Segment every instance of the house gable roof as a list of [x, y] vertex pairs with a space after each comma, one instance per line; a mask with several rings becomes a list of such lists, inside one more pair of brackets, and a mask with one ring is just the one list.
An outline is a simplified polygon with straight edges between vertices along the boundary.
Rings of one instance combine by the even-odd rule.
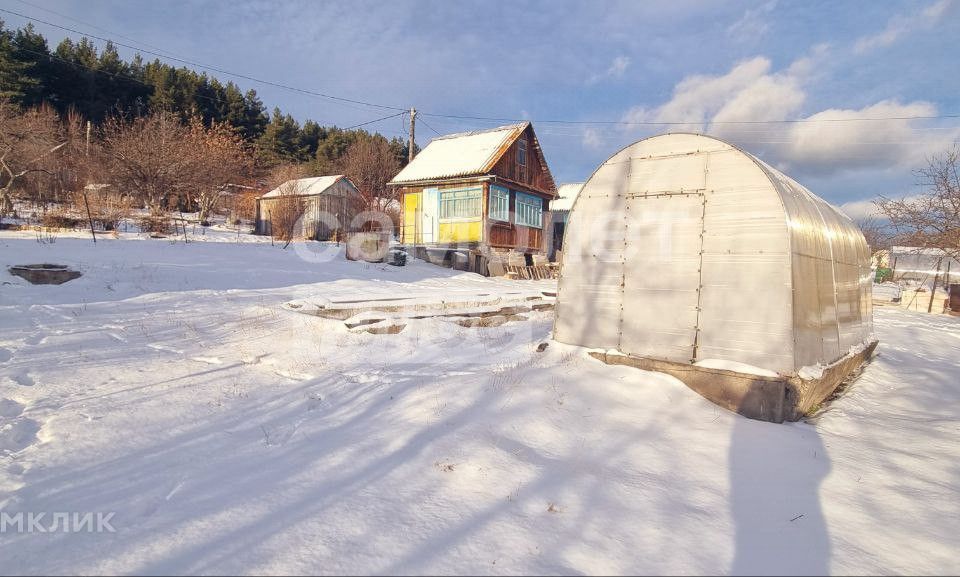
[[[356, 186], [347, 178], [343, 175], [330, 175], [328, 176], [312, 177], [293, 180], [288, 180], [276, 188], [264, 194], [261, 198], [273, 198], [288, 194], [294, 193], [299, 196], [312, 196], [322, 194], [343, 178], [352, 188], [356, 189]], [[298, 183], [296, 187], [290, 185], [295, 182]]]
[[[396, 185], [440, 179], [480, 175], [490, 172], [510, 146], [531, 126], [529, 122], [523, 122], [486, 130], [460, 133], [439, 137], [431, 141], [389, 184]], [[542, 153], [537, 145], [535, 148], [542, 159]]]

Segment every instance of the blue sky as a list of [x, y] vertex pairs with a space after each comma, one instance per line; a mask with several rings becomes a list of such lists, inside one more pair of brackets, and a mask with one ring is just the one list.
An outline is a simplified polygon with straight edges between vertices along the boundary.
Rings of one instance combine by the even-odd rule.
[[[937, 116], [960, 115], [960, 78], [956, 42], [960, 35], [960, 0], [837, 2], [771, 0], [766, 2], [672, 0], [668, 2], [623, 1], [397, 2], [145, 1], [0, 0], [1, 7], [123, 42], [162, 49], [174, 55], [254, 77], [344, 97], [402, 107], [416, 106], [424, 115], [416, 133], [422, 147], [433, 135], [494, 126], [497, 122], [443, 118], [433, 114], [532, 119], [557, 182], [583, 180], [613, 152], [646, 135], [685, 129], [723, 136], [781, 168], [820, 195], [858, 215], [876, 195], [900, 196], [915, 193], [913, 170], [960, 138], [960, 118], [755, 125], [736, 124], [744, 120], [774, 120]], [[243, 88], [255, 88], [269, 108], [277, 105], [301, 119], [346, 126], [385, 116], [390, 111], [336, 102], [235, 78]], [[548, 119], [579, 121], [678, 122], [675, 126], [546, 123]], [[387, 135], [404, 135], [400, 117], [369, 126]], [[70, 33], [39, 23], [35, 26], [54, 44]], [[19, 27], [27, 21], [4, 13], [8, 26]]]

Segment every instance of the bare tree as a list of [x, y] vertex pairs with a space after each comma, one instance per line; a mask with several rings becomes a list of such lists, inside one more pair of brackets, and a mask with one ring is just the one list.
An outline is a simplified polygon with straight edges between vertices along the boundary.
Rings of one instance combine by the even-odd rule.
[[33, 173], [49, 172], [39, 164], [46, 157], [55, 153], [67, 144], [61, 137], [58, 117], [52, 109], [44, 107], [22, 111], [8, 102], [0, 100], [0, 217], [13, 211], [12, 191], [25, 177]]
[[395, 153], [386, 139], [376, 136], [359, 139], [350, 145], [340, 163], [342, 172], [351, 179], [358, 188], [366, 210], [382, 212], [397, 200], [395, 191], [386, 184], [400, 171], [400, 165]]
[[21, 185], [22, 195], [45, 208], [50, 203], [61, 203], [70, 201], [75, 193], [82, 190], [88, 183], [102, 183], [104, 176], [98, 142], [91, 138], [88, 142], [87, 135], [88, 123], [76, 111], [71, 111], [58, 120], [58, 140], [66, 144], [54, 153], [45, 156], [37, 162], [37, 167], [43, 170], [26, 175]]
[[299, 234], [298, 227], [302, 224], [302, 220], [307, 208], [307, 203], [304, 197], [301, 182], [303, 171], [298, 165], [280, 166], [272, 172], [270, 181], [277, 183], [275, 188], [278, 192], [278, 196], [268, 197], [266, 202], [261, 201], [261, 210], [265, 210], [268, 214], [264, 215], [270, 223], [271, 234], [276, 239], [284, 242], [283, 249], [287, 248], [292, 241]]
[[892, 243], [892, 237], [884, 222], [872, 216], [868, 216], [856, 221], [871, 251], [874, 252], [881, 250], [889, 249]]
[[170, 201], [175, 195], [193, 193], [191, 184], [186, 177], [195, 170], [196, 158], [185, 145], [190, 141], [190, 131], [173, 115], [166, 113], [157, 113], [150, 116], [137, 118], [131, 120], [119, 117], [110, 119], [104, 124], [102, 145], [111, 175], [111, 181], [123, 191], [134, 194], [156, 215], [164, 213], [169, 207]]
[[891, 226], [905, 242], [917, 247], [939, 249], [952, 258], [960, 258], [960, 147], [956, 147], [929, 160], [928, 166], [917, 171], [918, 185], [924, 190], [919, 195], [902, 199], [891, 199], [882, 197], [876, 203], [882, 215], [889, 219]]
[[200, 119], [194, 119], [187, 125], [183, 125], [175, 116], [165, 113], [157, 113], [150, 116], [133, 119], [117, 118], [108, 120], [103, 129], [103, 151], [110, 168], [112, 182], [122, 190], [134, 193], [156, 214], [163, 213], [177, 204], [198, 208], [200, 221], [206, 223], [222, 196], [224, 186], [245, 174], [252, 165], [252, 157], [246, 149], [241, 137], [225, 124], [215, 124], [207, 128]]
[[229, 205], [231, 222], [237, 223], [244, 220], [251, 221], [255, 219], [256, 215], [256, 202], [262, 192], [253, 187], [245, 186], [239, 186], [230, 197]]
[[252, 170], [253, 157], [246, 148], [244, 141], [229, 125], [215, 123], [207, 129], [199, 118], [194, 118], [190, 125], [190, 153], [196, 160], [196, 168], [192, 175], [186, 175], [184, 180], [190, 180], [196, 190], [195, 201], [198, 211], [198, 219], [203, 226], [209, 224], [209, 218], [217, 206], [223, 196], [227, 184], [237, 181]]
[[130, 215], [132, 207], [131, 199], [115, 190], [112, 185], [99, 183], [87, 185], [83, 190], [73, 193], [72, 199], [75, 213], [84, 214], [89, 210], [89, 217], [93, 224], [102, 230], [109, 231], [117, 230], [118, 226], [122, 220]]

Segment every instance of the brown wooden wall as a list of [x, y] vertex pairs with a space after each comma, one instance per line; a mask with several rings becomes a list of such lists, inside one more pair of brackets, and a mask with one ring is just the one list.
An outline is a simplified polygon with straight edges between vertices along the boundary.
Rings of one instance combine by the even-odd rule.
[[491, 247], [500, 248], [515, 248], [522, 252], [529, 250], [535, 252], [541, 252], [545, 250], [543, 246], [543, 230], [539, 229], [492, 221], [488, 226], [487, 233], [488, 243]]
[[[520, 137], [510, 147], [495, 166], [491, 172], [496, 175], [509, 180], [529, 186], [537, 191], [552, 195], [555, 191], [555, 186], [540, 160], [540, 154], [535, 150], [536, 144], [532, 128], [528, 127]], [[522, 170], [517, 161], [517, 153], [521, 141], [525, 141], [527, 145], [526, 168]]]
[[[514, 223], [516, 204], [516, 190], [512, 190], [510, 197], [510, 206], [511, 222], [509, 223], [489, 219], [487, 210], [484, 211], [485, 224], [484, 239], [490, 247], [515, 249], [522, 252], [529, 250], [534, 252], [545, 251], [547, 247], [543, 246], [543, 230], [520, 225]], [[548, 219], [548, 200], [544, 199], [544, 206], [541, 226], [545, 226]], [[484, 195], [485, 199], [484, 206], [489, 206], [489, 185], [485, 185]]]

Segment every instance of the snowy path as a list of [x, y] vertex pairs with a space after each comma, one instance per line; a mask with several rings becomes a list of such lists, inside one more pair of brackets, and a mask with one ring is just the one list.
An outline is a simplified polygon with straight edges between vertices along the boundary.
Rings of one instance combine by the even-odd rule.
[[813, 424], [774, 425], [745, 420], [717, 408], [668, 376], [605, 365], [556, 342], [539, 354], [535, 346], [549, 338], [552, 312], [531, 312], [532, 321], [491, 328], [463, 328], [436, 318], [416, 321], [398, 335], [351, 334], [341, 323], [284, 310], [281, 303], [314, 295], [413, 294], [420, 291], [507, 290], [518, 285], [418, 264], [401, 269], [344, 262], [306, 264], [293, 252], [259, 244], [104, 241], [95, 247], [65, 238], [51, 246], [0, 236], [0, 265], [55, 261], [82, 267], [86, 276], [60, 287], [0, 286], [0, 506], [6, 512], [114, 512], [115, 533], [5, 533], [0, 536], [0, 573], [661, 573], [957, 573], [960, 544], [960, 319], [881, 308], [875, 313], [881, 353], [851, 390]]

